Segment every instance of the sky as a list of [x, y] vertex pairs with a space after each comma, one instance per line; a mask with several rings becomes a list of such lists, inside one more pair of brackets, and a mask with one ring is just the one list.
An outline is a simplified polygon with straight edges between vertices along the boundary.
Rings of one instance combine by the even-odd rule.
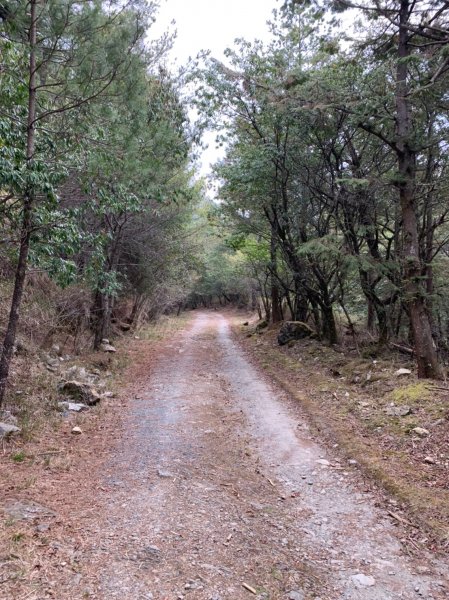
[[[158, 36], [166, 30], [175, 28], [177, 32], [177, 38], [171, 53], [170, 62], [181, 65], [187, 62], [190, 57], [194, 57], [202, 50], [210, 50], [213, 57], [221, 60], [226, 47], [232, 46], [235, 39], [241, 37], [251, 41], [257, 38], [264, 40], [269, 39], [267, 22], [271, 17], [272, 10], [280, 5], [277, 0], [161, 0], [161, 5], [155, 25], [150, 29], [150, 35]], [[204, 141], [210, 146], [203, 154], [201, 162], [201, 175], [207, 175], [210, 171], [210, 164], [218, 159], [221, 152], [215, 149], [214, 134], [207, 134]], [[174, 19], [176, 25], [170, 25]]]

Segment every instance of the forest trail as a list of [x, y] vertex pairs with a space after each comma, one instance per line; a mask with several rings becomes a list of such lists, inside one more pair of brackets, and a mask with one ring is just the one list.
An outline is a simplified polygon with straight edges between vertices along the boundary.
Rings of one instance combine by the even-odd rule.
[[121, 440], [103, 472], [107, 501], [91, 546], [83, 558], [95, 566], [98, 584], [90, 597], [106, 600], [182, 599], [233, 600], [245, 598], [347, 600], [447, 599], [446, 567], [428, 558], [417, 564], [403, 554], [398, 537], [400, 532], [382, 510], [375, 507], [375, 499], [365, 488], [353, 466], [347, 469], [312, 439], [299, 407], [263, 379], [231, 337], [228, 317], [215, 312], [198, 312], [190, 325], [167, 342], [149, 380], [140, 382], [125, 423], [126, 437]]

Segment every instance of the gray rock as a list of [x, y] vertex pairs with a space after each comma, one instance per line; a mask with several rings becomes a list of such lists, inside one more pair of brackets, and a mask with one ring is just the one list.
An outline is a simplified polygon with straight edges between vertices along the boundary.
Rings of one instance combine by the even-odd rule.
[[431, 464], [432, 465], [436, 464], [436, 462], [435, 458], [431, 457], [432, 456], [427, 456], [424, 458], [424, 462], [427, 464]]
[[16, 425], [17, 427], [18, 421], [18, 420], [10, 411], [6, 410], [2, 410], [1, 412], [0, 410], [0, 421], [7, 424], [12, 425]]
[[16, 520], [31, 520], [37, 518], [46, 518], [55, 517], [56, 513], [48, 508], [33, 501], [13, 500], [10, 504], [5, 507], [4, 512], [10, 517]]
[[289, 592], [288, 597], [289, 600], [304, 600], [305, 598], [304, 594], [302, 592], [295, 590], [293, 590]]
[[110, 344], [102, 343], [100, 346], [100, 350], [107, 353], [114, 353], [117, 351], [115, 347]]
[[359, 573], [360, 574], [353, 575], [351, 578], [354, 583], [358, 586], [365, 587], [371, 587], [375, 585], [376, 583], [374, 577]]
[[101, 395], [89, 384], [74, 380], [70, 381], [64, 381], [59, 384], [59, 391], [77, 400], [79, 400], [83, 403], [89, 406], [95, 405], [99, 403], [101, 399]]
[[428, 436], [430, 432], [426, 429], [421, 427], [416, 427], [411, 430], [411, 431], [420, 437], [424, 437]]
[[0, 439], [7, 437], [13, 434], [20, 433], [21, 429], [15, 425], [13, 425], [8, 423], [0, 422]]
[[330, 466], [330, 462], [328, 460], [324, 459], [319, 459], [315, 461], [315, 462], [323, 466]]
[[278, 335], [278, 344], [282, 346], [293, 340], [298, 340], [306, 338], [315, 338], [316, 334], [311, 327], [305, 323], [300, 321], [286, 321], [282, 325]]
[[84, 410], [88, 410], [89, 408], [86, 404], [78, 403], [74, 403], [66, 401], [62, 402], [59, 402], [58, 405], [62, 410], [66, 410], [76, 412], [80, 412]]
[[392, 416], [402, 417], [411, 414], [412, 410], [410, 406], [406, 405], [394, 406], [396, 405], [391, 405], [387, 407], [385, 411], [387, 415]]
[[46, 358], [46, 363], [47, 367], [55, 368], [59, 368], [60, 364], [60, 362], [59, 358], [56, 358], [48, 355]]
[[413, 374], [412, 373], [412, 371], [408, 369], [404, 368], [400, 368], [393, 374], [398, 377], [409, 375]]
[[75, 425], [71, 431], [72, 434], [77, 435], [81, 435], [83, 433], [80, 427], [76, 426]]
[[92, 380], [92, 376], [88, 373], [84, 367], [80, 367], [75, 364], [65, 371], [65, 376], [67, 380], [74, 380], [79, 381], [84, 383]]
[[162, 469], [158, 469], [157, 472], [158, 476], [162, 478], [174, 478], [174, 474], [168, 471]]

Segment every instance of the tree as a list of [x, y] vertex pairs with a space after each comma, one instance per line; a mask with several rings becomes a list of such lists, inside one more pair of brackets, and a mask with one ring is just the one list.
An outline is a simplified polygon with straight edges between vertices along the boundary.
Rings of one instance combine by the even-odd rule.
[[39, 204], [46, 199], [51, 202], [56, 202], [55, 177], [50, 176], [62, 170], [62, 161], [57, 150], [65, 152], [79, 140], [73, 140], [67, 119], [74, 119], [84, 113], [88, 105], [105, 94], [113, 81], [126, 71], [135, 52], [141, 51], [147, 20], [154, 10], [154, 6], [149, 9], [137, 2], [130, 2], [124, 7], [121, 2], [109, 3], [104, 9], [100, 0], [80, 4], [71, 0], [59, 0], [43, 3], [33, 0], [28, 3], [12, 0], [2, 7], [6, 10], [1, 32], [2, 46], [14, 46], [26, 61], [26, 69], [15, 63], [17, 81], [26, 76], [26, 108], [18, 112], [15, 106], [6, 107], [4, 117], [21, 130], [21, 138], [16, 139], [15, 160], [12, 170], [15, 177], [11, 178], [11, 173], [2, 174], [2, 187], [20, 203], [21, 211], [20, 239], [14, 287], [8, 324], [4, 339], [0, 363], [0, 406], [4, 398], [19, 317], [32, 235], [35, 228], [35, 213]]

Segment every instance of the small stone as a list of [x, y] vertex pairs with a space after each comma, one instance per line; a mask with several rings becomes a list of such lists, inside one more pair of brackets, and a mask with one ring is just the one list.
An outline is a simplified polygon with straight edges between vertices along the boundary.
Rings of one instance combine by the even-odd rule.
[[330, 466], [330, 462], [328, 460], [324, 459], [319, 459], [315, 462], [323, 466]]
[[100, 346], [100, 350], [107, 353], [114, 353], [117, 351], [115, 347], [108, 343], [102, 343]]
[[[18, 421], [17, 417], [14, 416], [11, 411], [6, 410], [2, 410], [1, 412], [0, 410], [0, 421], [7, 424], [12, 425], [18, 425]], [[19, 390], [15, 393], [20, 395], [22, 392]]]
[[71, 433], [75, 435], [79, 435], [83, 433], [80, 427], [76, 426], [71, 430]]
[[348, 464], [353, 465], [357, 465], [358, 463], [358, 461], [354, 459], [349, 459], [348, 462]]
[[413, 432], [420, 437], [424, 437], [428, 436], [430, 432], [426, 429], [421, 427], [416, 427], [411, 430]]
[[168, 471], [166, 471], [162, 469], [158, 469], [157, 472], [158, 476], [162, 478], [174, 478], [174, 474]]
[[358, 573], [360, 574], [353, 575], [351, 579], [352, 579], [355, 584], [361, 586], [366, 587], [370, 587], [374, 586], [376, 582], [374, 578], [375, 577], [364, 575], [366, 574]]
[[433, 465], [436, 464], [436, 460], [432, 457], [430, 456], [426, 456], [424, 459], [424, 461], [425, 463]]
[[66, 410], [74, 412], [80, 412], [84, 410], [88, 410], [90, 408], [86, 405], [81, 403], [74, 403], [66, 401], [62, 402], [59, 402], [58, 405], [62, 410]]
[[11, 424], [8, 423], [0, 422], [0, 439], [5, 438], [11, 435], [15, 434], [20, 433], [21, 429], [15, 425]]
[[47, 368], [52, 368], [56, 369], [59, 368], [60, 364], [59, 358], [55, 358], [50, 356], [47, 356], [46, 362], [47, 366]]
[[385, 411], [387, 415], [392, 416], [397, 416], [401, 417], [409, 415], [412, 411], [410, 406], [406, 405], [397, 406], [393, 405], [391, 405], [387, 407]]
[[288, 596], [288, 600], [304, 600], [304, 595], [302, 592], [294, 590], [293, 590], [289, 592]]
[[393, 374], [398, 377], [399, 377], [412, 374], [412, 371], [408, 369], [404, 368], [400, 368]]

